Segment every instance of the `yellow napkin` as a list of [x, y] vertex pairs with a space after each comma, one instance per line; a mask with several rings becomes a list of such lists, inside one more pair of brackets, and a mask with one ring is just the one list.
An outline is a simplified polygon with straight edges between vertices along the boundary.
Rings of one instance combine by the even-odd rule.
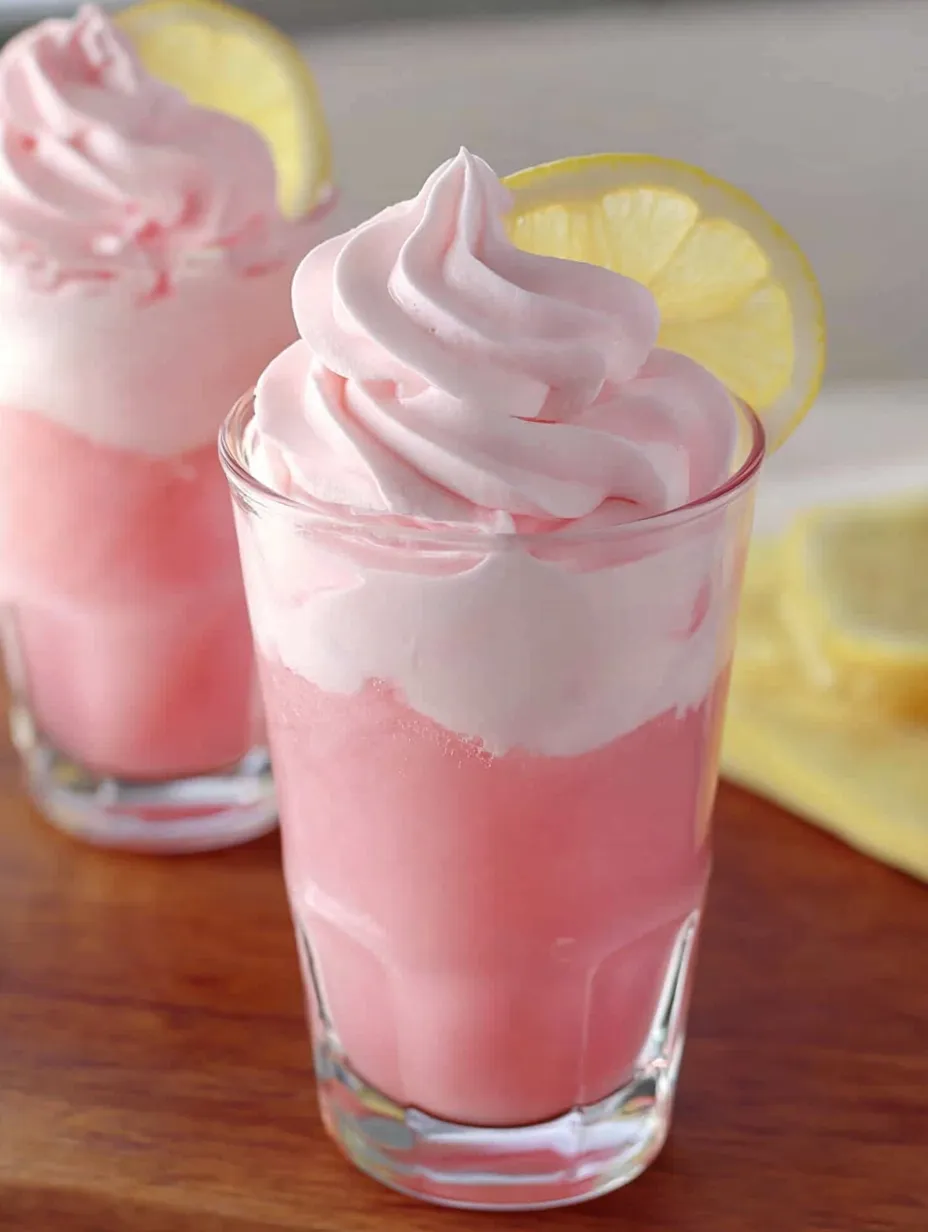
[[865, 853], [928, 881], [928, 727], [910, 726], [871, 714], [860, 714], [826, 694], [808, 687], [794, 658], [789, 637], [778, 618], [778, 579], [776, 543], [758, 540], [749, 560], [722, 755], [722, 775], [772, 799], [800, 816], [828, 830]]

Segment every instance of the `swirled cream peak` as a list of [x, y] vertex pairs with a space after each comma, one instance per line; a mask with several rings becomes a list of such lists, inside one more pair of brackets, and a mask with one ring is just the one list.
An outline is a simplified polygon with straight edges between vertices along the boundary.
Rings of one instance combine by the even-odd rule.
[[155, 293], [167, 289], [173, 276], [202, 254], [221, 255], [242, 269], [276, 260], [279, 239], [275, 170], [270, 152], [257, 132], [231, 117], [191, 105], [177, 90], [150, 77], [129, 43], [98, 7], [87, 5], [71, 20], [49, 19], [18, 35], [0, 54], [0, 256], [25, 266], [35, 282], [52, 286], [77, 280], [104, 281], [136, 271]]
[[269, 366], [258, 384], [256, 406], [256, 466], [275, 486], [348, 506], [440, 521], [539, 527], [592, 516], [620, 522], [666, 510], [705, 493], [723, 479], [731, 453], [736, 420], [727, 393], [703, 368], [679, 355], [656, 349], [660, 313], [646, 287], [603, 268], [521, 252], [508, 240], [503, 221], [511, 200], [488, 165], [464, 149], [430, 177], [416, 198], [387, 209], [354, 231], [322, 243], [305, 258], [293, 282], [293, 306], [301, 339]]

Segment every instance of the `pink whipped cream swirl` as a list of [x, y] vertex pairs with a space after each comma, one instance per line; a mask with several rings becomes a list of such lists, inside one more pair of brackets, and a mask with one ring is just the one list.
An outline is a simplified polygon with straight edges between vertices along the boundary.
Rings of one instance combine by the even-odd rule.
[[626, 521], [670, 509], [709, 492], [727, 476], [737, 425], [730, 398], [711, 374], [679, 354], [656, 348], [660, 312], [646, 287], [603, 268], [521, 252], [508, 239], [503, 222], [511, 198], [487, 164], [464, 150], [433, 173], [415, 199], [387, 209], [356, 230], [323, 243], [306, 256], [293, 282], [293, 305], [301, 338], [265, 370], [256, 392], [255, 468], [274, 488], [330, 503], [439, 522], [465, 522], [495, 530], [542, 530], [582, 518], [597, 525]]
[[152, 295], [167, 291], [174, 276], [206, 252], [246, 271], [277, 262], [281, 242], [274, 164], [261, 135], [234, 118], [189, 104], [181, 93], [147, 75], [130, 44], [97, 6], [87, 5], [71, 20], [48, 19], [18, 36], [0, 53], [0, 257], [27, 268], [34, 283], [52, 287], [66, 281], [107, 282], [120, 275], [138, 273]]

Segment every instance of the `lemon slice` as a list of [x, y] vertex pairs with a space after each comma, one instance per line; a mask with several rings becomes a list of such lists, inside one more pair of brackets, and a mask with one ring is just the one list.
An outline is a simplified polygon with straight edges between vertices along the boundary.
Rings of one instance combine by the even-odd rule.
[[750, 196], [692, 166], [654, 156], [614, 154], [572, 158], [519, 172], [504, 181], [516, 198], [508, 224], [512, 240], [524, 250], [602, 265], [642, 282], [653, 291], [661, 311], [660, 345], [684, 353], [706, 367], [763, 419], [770, 449], [781, 445], [816, 398], [824, 365], [824, 310], [815, 277], [803, 253], [783, 230]]
[[281, 211], [288, 217], [301, 217], [332, 195], [331, 144], [315, 80], [296, 45], [269, 23], [245, 11], [216, 0], [144, 0], [118, 14], [115, 22], [132, 40], [147, 71], [182, 91], [192, 103], [232, 115], [258, 130], [270, 146], [278, 173], [278, 194]]
[[872, 706], [852, 706], [837, 690], [814, 687], [798, 668], [792, 637], [780, 619], [788, 540], [780, 538], [755, 541], [749, 557], [722, 749], [722, 774], [831, 832], [862, 851], [928, 880], [928, 727], [907, 724], [875, 712]]
[[782, 613], [812, 684], [831, 688], [857, 703], [907, 718], [928, 719], [928, 569], [928, 500], [825, 508], [799, 518], [783, 543], [783, 588], [781, 600]]

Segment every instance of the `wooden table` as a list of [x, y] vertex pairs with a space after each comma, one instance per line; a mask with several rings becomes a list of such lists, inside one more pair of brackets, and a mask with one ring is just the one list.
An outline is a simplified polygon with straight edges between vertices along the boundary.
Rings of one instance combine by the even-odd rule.
[[645, 1177], [606, 1199], [567, 1211], [499, 1217], [440, 1211], [394, 1195], [357, 1174], [327, 1143], [317, 1119], [295, 956], [281, 885], [275, 837], [228, 853], [169, 861], [97, 853], [60, 837], [36, 817], [19, 793], [11, 753], [1, 750], [0, 775], [0, 1229], [34, 1232], [335, 1232], [461, 1232], [479, 1227], [556, 1232], [924, 1232], [928, 1225], [928, 891], [742, 792], [723, 787], [717, 812], [718, 854], [674, 1131], [663, 1154]]

